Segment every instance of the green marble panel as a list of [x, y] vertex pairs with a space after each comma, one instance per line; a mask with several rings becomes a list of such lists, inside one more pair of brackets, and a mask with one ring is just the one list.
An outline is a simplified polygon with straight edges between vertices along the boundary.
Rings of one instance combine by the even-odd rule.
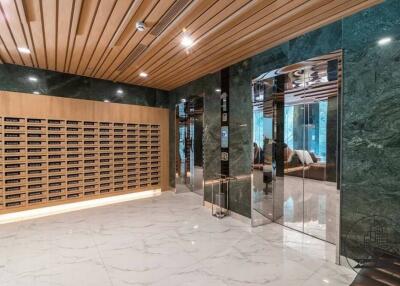
[[[357, 246], [364, 242], [349, 234], [356, 232], [362, 237], [367, 234], [372, 225], [358, 222], [361, 218], [372, 215], [386, 218], [397, 223], [400, 219], [400, 106], [400, 1], [391, 0], [352, 16], [343, 20], [344, 75], [343, 92], [343, 119], [342, 186], [341, 224], [342, 246], [342, 253], [356, 259], [361, 254]], [[391, 43], [381, 46], [377, 42], [384, 37], [392, 37]], [[385, 231], [389, 233], [397, 227], [392, 223]], [[400, 253], [400, 248], [396, 250]]]
[[[83, 99], [100, 101], [107, 100], [111, 102], [137, 105], [163, 107], [168, 108], [168, 92], [146, 87], [117, 83], [110, 81], [80, 76], [57, 72], [8, 64], [2, 64], [0, 67], [0, 90], [30, 93], [38, 92], [45, 95]], [[31, 81], [28, 77], [35, 77], [38, 81]], [[117, 93], [118, 89], [124, 90], [122, 94]]]

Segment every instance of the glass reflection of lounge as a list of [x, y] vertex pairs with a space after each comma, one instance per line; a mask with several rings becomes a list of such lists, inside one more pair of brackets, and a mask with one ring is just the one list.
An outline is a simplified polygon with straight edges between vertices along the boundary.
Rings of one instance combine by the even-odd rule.
[[[337, 124], [338, 97], [340, 89], [341, 59], [341, 53], [338, 52], [266, 73], [262, 75], [253, 81], [253, 130], [254, 152], [253, 191], [253, 210], [263, 215], [270, 220], [334, 243], [337, 238], [337, 208], [339, 193], [337, 189], [338, 184], [337, 179], [337, 134], [339, 130]], [[254, 157], [259, 154], [263, 154], [262, 165], [259, 159]]]

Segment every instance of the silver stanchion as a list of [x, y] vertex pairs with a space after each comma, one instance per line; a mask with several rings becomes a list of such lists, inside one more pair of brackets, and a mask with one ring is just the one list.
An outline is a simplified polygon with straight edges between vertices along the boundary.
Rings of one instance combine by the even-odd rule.
[[[232, 180], [233, 181], [238, 179], [235, 177], [225, 175], [221, 174], [217, 174], [216, 178], [212, 180], [211, 184], [212, 196], [212, 215], [220, 219], [221, 219], [229, 215], [229, 184]], [[214, 183], [217, 182], [218, 184], [218, 191], [214, 196]], [[222, 191], [223, 185], [226, 184], [226, 193]]]

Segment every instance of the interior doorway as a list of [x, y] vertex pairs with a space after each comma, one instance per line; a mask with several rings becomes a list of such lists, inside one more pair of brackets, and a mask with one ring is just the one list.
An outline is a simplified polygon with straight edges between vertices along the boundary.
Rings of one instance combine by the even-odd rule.
[[204, 197], [204, 180], [203, 173], [204, 169], [203, 150], [203, 113], [204, 106], [203, 97], [197, 96], [192, 96], [187, 99], [183, 99], [180, 103], [176, 105], [175, 113], [176, 127], [175, 141], [176, 147], [176, 192], [182, 192], [191, 191]]
[[252, 214], [253, 225], [275, 222], [334, 244], [338, 244], [339, 238], [340, 170], [340, 123], [341, 65], [341, 53], [340, 51], [262, 74], [253, 81], [252, 91], [253, 97], [253, 157]]

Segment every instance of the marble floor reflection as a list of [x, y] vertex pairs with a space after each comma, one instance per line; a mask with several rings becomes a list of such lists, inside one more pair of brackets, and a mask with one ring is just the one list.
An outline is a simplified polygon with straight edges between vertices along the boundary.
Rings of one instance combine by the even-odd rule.
[[0, 285], [15, 286], [58, 285], [90, 286], [155, 285], [300, 285], [349, 285], [355, 275], [351, 270], [334, 264], [335, 246], [274, 224], [251, 229], [249, 224], [229, 217], [219, 220], [211, 216], [210, 210], [201, 206], [202, 198], [192, 192], [178, 194], [167, 192], [158, 197], [134, 201], [0, 226]]
[[337, 237], [337, 221], [340, 196], [336, 188], [336, 183], [307, 179], [291, 176], [286, 176], [282, 179], [278, 178], [274, 195], [271, 186], [268, 192], [264, 192], [265, 184], [256, 177], [254, 188], [255, 188], [254, 199], [254, 207], [256, 211], [270, 219], [284, 225], [303, 232], [332, 243], [336, 243]]

